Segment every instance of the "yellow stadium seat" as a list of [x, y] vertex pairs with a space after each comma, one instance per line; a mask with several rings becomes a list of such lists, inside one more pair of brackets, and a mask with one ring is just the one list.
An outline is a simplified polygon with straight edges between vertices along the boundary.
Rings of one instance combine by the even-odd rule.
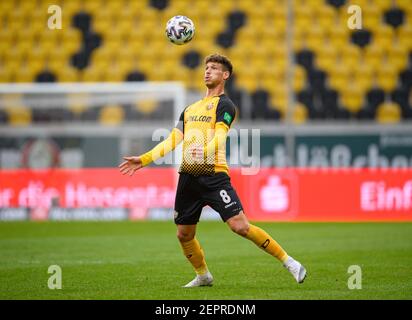
[[107, 41], [105, 41], [104, 48], [112, 52], [116, 52], [120, 50], [124, 47], [124, 43], [121, 39], [117, 38], [112, 38], [114, 39], [107, 39]]
[[36, 48], [38, 49], [34, 49], [29, 52], [27, 58], [30, 64], [35, 63], [43, 63], [48, 57], [50, 53], [50, 52], [45, 50], [42, 48]]
[[129, 9], [134, 13], [138, 13], [142, 11], [146, 8], [147, 4], [147, 1], [128, 1], [127, 4]]
[[382, 47], [376, 44], [373, 44], [366, 47], [364, 52], [363, 53], [363, 60], [369, 65], [375, 69], [376, 69], [380, 68], [383, 59], [384, 51]]
[[99, 115], [99, 122], [104, 125], [113, 126], [114, 126], [118, 125], [122, 123], [124, 119], [124, 110], [121, 106], [115, 105], [109, 105], [111, 106], [107, 106], [103, 107]]
[[308, 111], [306, 107], [302, 104], [301, 103], [297, 103], [295, 106], [293, 113], [293, 120], [292, 118], [293, 123], [297, 124], [301, 124], [306, 122], [308, 117]]
[[281, 14], [284, 12], [286, 12], [287, 8], [285, 1], [280, 0], [276, 1], [276, 5], [274, 5], [273, 0], [261, 0], [259, 4], [271, 17]]
[[391, 47], [394, 43], [394, 32], [392, 28], [390, 26], [386, 25], [381, 25], [375, 30], [374, 35], [374, 41], [375, 43], [383, 48]]
[[171, 76], [171, 81], [180, 81], [184, 83], [189, 83], [192, 79], [191, 75], [191, 71], [187, 68], [181, 68], [178, 73], [176, 72], [172, 72], [170, 76]]
[[393, 6], [393, 1], [391, 0], [374, 0], [373, 3], [381, 12], [385, 11]]
[[345, 12], [347, 8], [347, 7], [351, 5], [357, 5], [361, 7], [361, 8], [366, 7], [370, 4], [370, 0], [349, 0], [346, 5]]
[[154, 81], [167, 81], [169, 77], [169, 72], [160, 66], [159, 67], [153, 68], [148, 74], [148, 76], [149, 80]]
[[397, 36], [399, 44], [405, 48], [409, 50], [411, 50], [412, 48], [412, 25], [408, 23], [401, 26], [399, 28], [397, 32]]
[[0, 98], [3, 106], [4, 105], [6, 107], [12, 108], [16, 106], [22, 106], [23, 104], [23, 94], [17, 93], [12, 93], [3, 95]]
[[11, 12], [14, 8], [15, 4], [11, 1], [4, 1], [0, 2], [0, 11], [3, 12]]
[[68, 1], [66, 0], [62, 2], [62, 7], [61, 5], [63, 12], [65, 12], [67, 14], [73, 14], [78, 12], [81, 10], [82, 4], [80, 1]]
[[10, 30], [9, 30], [4, 29], [0, 30], [0, 42], [8, 44], [7, 48], [8, 47], [9, 48], [16, 38], [19, 39], [19, 32], [17, 32]]
[[91, 65], [96, 66], [94, 65], [98, 65], [102, 67], [108, 67], [112, 62], [116, 51], [111, 49], [111, 48], [106, 46], [98, 50], [93, 51], [91, 57]]
[[348, 77], [335, 77], [331, 76], [329, 79], [329, 83], [330, 87], [338, 91], [341, 91], [345, 89], [350, 83], [350, 78]]
[[303, 67], [299, 66], [296, 66], [293, 71], [293, 80], [292, 85], [293, 83], [293, 89], [295, 92], [298, 91], [302, 90], [305, 86], [306, 82], [306, 73]]
[[325, 37], [325, 30], [318, 26], [312, 26], [314, 27], [310, 28], [308, 34], [306, 38], [306, 42], [308, 47], [309, 48], [316, 52], [322, 51], [324, 45], [323, 45]]
[[360, 48], [354, 45], [349, 45], [348, 43], [348, 45], [344, 47], [340, 50], [340, 54], [342, 61], [345, 65], [346, 66], [352, 69], [359, 66], [360, 65], [361, 57], [362, 52], [361, 52]]
[[20, 50], [20, 48], [19, 47], [15, 47], [15, 48], [7, 50], [4, 53], [4, 59], [6, 63], [13, 60], [21, 62], [22, 61], [26, 59], [27, 52], [23, 51], [25, 50]]
[[26, 67], [31, 73], [36, 74], [43, 70], [46, 64], [47, 64], [47, 60], [31, 60], [26, 62]]
[[372, 87], [374, 78], [374, 68], [369, 65], [365, 63], [360, 63], [359, 67], [354, 68], [354, 85], [358, 86], [362, 91], [366, 91]]
[[323, 58], [316, 58], [316, 64], [318, 68], [328, 73], [329, 73], [335, 68], [337, 61], [335, 57], [331, 56], [326, 56]]
[[251, 93], [257, 89], [258, 87], [258, 80], [254, 78], [243, 77], [241, 76], [237, 78], [237, 82], [239, 86], [248, 92]]
[[71, 111], [76, 114], [79, 114], [85, 111], [89, 102], [90, 96], [86, 93], [71, 93], [66, 95], [67, 103]]
[[[45, 30], [46, 29], [44, 20], [39, 19], [41, 20], [36, 20], [32, 17], [33, 20], [30, 23], [30, 27], [26, 29], [31, 31], [30, 32], [37, 36], [41, 35]], [[59, 36], [62, 32], [63, 34], [65, 29], [64, 26], [63, 24], [62, 27], [64, 29], [58, 30], [54, 30], [59, 33]], [[64, 19], [63, 20], [64, 22]]]
[[78, 43], [81, 42], [82, 38], [81, 32], [77, 29], [73, 28], [69, 28], [69, 29], [63, 31], [62, 37], [63, 41], [68, 42], [74, 42]]
[[79, 51], [81, 47], [81, 43], [79, 41], [79, 43], [67, 41], [66, 41], [62, 43], [61, 44], [65, 51], [67, 51], [69, 55], [71, 55]]
[[121, 82], [125, 80], [126, 76], [126, 75], [125, 71], [120, 68], [117, 68], [113, 67], [109, 69], [104, 71], [103, 74], [102, 80], [108, 82]]
[[323, 48], [317, 53], [315, 58], [316, 64], [319, 67], [323, 70], [328, 71], [332, 70], [335, 67], [338, 54], [338, 50], [332, 45], [329, 43], [325, 43]]
[[265, 69], [267, 65], [267, 60], [264, 58], [266, 57], [257, 57], [251, 61], [250, 66], [252, 68], [256, 70], [256, 72], [260, 73], [264, 72]]
[[[305, 4], [299, 5], [299, 3], [297, 3], [301, 0], [295, 0], [295, 2], [293, 8], [293, 12], [296, 18], [296, 21], [301, 20], [310, 20], [312, 19], [312, 15], [316, 14], [310, 9], [313, 9]], [[302, 2], [305, 3], [305, 1]]]
[[386, 49], [388, 49], [387, 54], [387, 63], [399, 72], [400, 71], [406, 68], [408, 61], [408, 52], [405, 47], [404, 47], [400, 45], [396, 45], [389, 48]]
[[251, 4], [251, 10], [249, 11], [247, 11], [249, 17], [252, 17], [250, 18], [261, 20], [266, 22], [265, 20], [267, 12], [266, 11], [264, 7], [260, 6], [254, 6], [256, 5], [252, 2], [248, 2]]
[[56, 46], [49, 54], [48, 58], [51, 60], [54, 60], [62, 62], [69, 62], [71, 57], [71, 56], [70, 52], [66, 51], [62, 46]]
[[15, 75], [14, 81], [16, 82], [25, 83], [31, 82], [35, 80], [35, 72], [29, 68], [25, 68], [23, 67], [18, 70], [16, 70]]
[[80, 80], [79, 77], [79, 71], [76, 69], [69, 67], [64, 67], [60, 69], [57, 74], [58, 80], [62, 82], [76, 82]]
[[332, 7], [323, 5], [322, 0], [321, 0], [319, 4], [319, 1], [310, 1], [311, 3], [310, 5], [318, 18], [318, 22], [320, 26], [326, 30], [332, 26], [335, 22], [337, 18], [338, 15], [336, 10]]
[[284, 85], [279, 84], [271, 90], [270, 91], [270, 99], [272, 106], [280, 112], [281, 112], [283, 116], [285, 115], [287, 111], [288, 101], [288, 94], [287, 87]]
[[[33, 44], [32, 44], [35, 40], [35, 38], [37, 34], [32, 28], [27, 28], [23, 30], [22, 30], [16, 34], [16, 45], [20, 45], [24, 43], [28, 43], [31, 47]], [[11, 42], [13, 40], [11, 39], [5, 39], [3, 40], [1, 39], [2, 37], [0, 32], [0, 41], [7, 41]], [[9, 36], [11, 36], [13, 35], [11, 32]]]
[[31, 109], [28, 108], [23, 106], [22, 106], [17, 105], [12, 107], [6, 108], [6, 111], [8, 115], [9, 119], [9, 124], [13, 126], [26, 126], [30, 124], [31, 124], [32, 118], [32, 114]]
[[109, 4], [112, 2], [108, 2], [107, 4], [100, 0], [88, 0], [83, 2], [83, 7], [86, 12], [90, 12], [92, 13], [97, 12], [106, 4], [109, 9], [111, 5]]
[[[7, 27], [9, 30], [13, 30], [14, 32], [18, 32], [23, 29], [27, 27], [28, 27], [28, 23], [27, 18], [20, 14], [17, 15], [9, 16]], [[17, 11], [12, 11], [15, 12], [19, 12]]]
[[402, 118], [400, 106], [395, 103], [391, 102], [389, 103], [384, 103], [378, 106], [376, 113], [376, 119], [379, 123], [386, 124], [396, 123], [400, 122], [401, 118]]
[[7, 69], [10, 74], [12, 74], [12, 78], [14, 77], [14, 73], [21, 67], [22, 62], [19, 60], [8, 60], [3, 66], [4, 69]]
[[397, 6], [398, 6], [402, 9], [407, 10], [410, 6], [410, 1], [408, 0], [396, 0], [396, 2]]
[[283, 33], [286, 31], [287, 27], [287, 19], [282, 16], [275, 15], [273, 23], [274, 24], [274, 28], [275, 30], [279, 30], [279, 32]]
[[36, 1], [21, 1], [19, 4], [19, 10], [25, 15], [23, 16], [29, 17], [32, 11], [36, 9], [37, 8], [37, 4]]
[[396, 70], [395, 70], [390, 66], [386, 64], [383, 64], [377, 71], [377, 82], [380, 87], [387, 92], [393, 91], [392, 90], [396, 87], [398, 79], [398, 75]]
[[348, 46], [349, 42], [348, 34], [348, 30], [347, 26], [337, 25], [336, 25], [330, 29], [329, 35], [329, 39], [333, 46], [338, 49], [341, 49]]
[[292, 40], [292, 47], [295, 52], [300, 51], [307, 48], [306, 47], [305, 38], [303, 34], [297, 34], [295, 33]]
[[371, 31], [374, 32], [380, 27], [382, 23], [382, 19], [380, 15], [365, 15], [362, 21], [362, 28], [366, 28]]
[[259, 79], [259, 85], [263, 88], [269, 91], [274, 90], [272, 89], [278, 85], [279, 85], [279, 81], [272, 75], [272, 76], [267, 75], [260, 78]]
[[[296, 16], [294, 26], [293, 24], [295, 32], [304, 31], [308, 31], [313, 25], [310, 15], [306, 15], [308, 16]], [[286, 27], [288, 26], [286, 25], [285, 25]]]
[[[95, 31], [103, 35], [104, 38], [108, 37], [108, 33], [110, 34], [111, 29], [112, 31], [113, 22], [110, 18], [106, 18], [98, 16], [100, 17], [96, 19], [95, 19], [93, 23], [93, 27]], [[133, 32], [131, 29], [130, 32]]]
[[149, 114], [154, 112], [157, 109], [158, 105], [156, 101], [155, 100], [147, 99], [145, 100], [139, 100], [136, 106], [137, 110], [145, 114]]
[[340, 90], [341, 94], [342, 104], [347, 110], [353, 113], [355, 113], [359, 111], [362, 107], [364, 102], [364, 93], [359, 87], [353, 86], [347, 86], [347, 87]]
[[7, 83], [12, 81], [12, 74], [9, 70], [5, 68], [1, 68], [0, 71], [0, 82], [3, 83]]
[[122, 12], [124, 8], [126, 3], [125, 2], [127, 1], [119, 0], [113, 0], [108, 2], [104, 1], [103, 2], [105, 5], [106, 3], [111, 12], [119, 13]]
[[103, 77], [103, 70], [99, 69], [101, 68], [96, 68], [92, 66], [89, 66], [89, 67], [85, 69], [80, 73], [80, 79], [81, 77], [82, 81], [89, 82], [97, 82], [102, 81]]

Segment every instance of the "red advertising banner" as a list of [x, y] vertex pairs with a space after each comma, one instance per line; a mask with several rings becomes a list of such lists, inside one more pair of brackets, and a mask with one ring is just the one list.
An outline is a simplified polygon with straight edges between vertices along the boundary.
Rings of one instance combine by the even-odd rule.
[[251, 220], [274, 221], [412, 221], [412, 169], [294, 169], [261, 169], [257, 176], [242, 176], [243, 183], [241, 195], [246, 212]]
[[0, 171], [0, 208], [8, 208], [12, 207], [29, 208], [31, 219], [42, 220], [47, 218], [48, 212], [51, 207], [71, 208], [130, 208], [130, 219], [144, 219], [148, 208], [173, 208], [175, 195], [175, 189], [176, 171], [169, 169], [163, 169], [152, 168], [141, 171], [133, 177], [121, 175], [117, 169], [91, 169], [69, 170], [60, 169], [46, 170], [20, 170]]
[[[263, 168], [255, 175], [242, 175], [241, 170], [231, 169], [231, 180], [241, 200], [247, 216], [253, 221], [412, 221], [412, 169], [283, 169]], [[0, 210], [11, 208], [29, 208], [31, 220], [48, 219], [51, 208], [72, 208], [83, 210], [80, 214], [92, 217], [104, 213], [115, 219], [146, 219], [148, 209], [173, 209], [177, 178], [175, 168], [145, 168], [131, 177], [121, 175], [117, 169], [91, 169], [69, 170], [60, 169], [35, 171], [29, 170], [10, 170], [0, 171]], [[54, 210], [54, 217], [76, 218], [76, 214], [68, 216], [65, 212]], [[103, 210], [96, 213], [84, 212], [88, 208], [99, 208]], [[120, 210], [105, 212], [105, 209], [115, 208]], [[23, 217], [21, 211], [16, 211], [16, 216]]]

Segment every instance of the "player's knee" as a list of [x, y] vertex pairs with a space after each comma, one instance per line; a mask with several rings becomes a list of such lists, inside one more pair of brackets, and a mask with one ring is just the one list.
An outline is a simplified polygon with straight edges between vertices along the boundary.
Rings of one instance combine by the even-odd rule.
[[194, 237], [195, 236], [191, 233], [187, 233], [182, 231], [178, 231], [177, 233], [177, 237], [180, 242], [186, 242], [192, 240]]
[[235, 223], [230, 225], [231, 230], [241, 236], [245, 237], [247, 234], [249, 230], [249, 224], [241, 223]]

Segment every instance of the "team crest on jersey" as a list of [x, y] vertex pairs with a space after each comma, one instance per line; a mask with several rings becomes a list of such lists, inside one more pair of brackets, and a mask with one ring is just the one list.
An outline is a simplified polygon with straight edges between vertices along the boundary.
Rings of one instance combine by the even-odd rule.
[[213, 103], [209, 103], [207, 106], [207, 110], [209, 110], [213, 108], [214, 106], [214, 104]]

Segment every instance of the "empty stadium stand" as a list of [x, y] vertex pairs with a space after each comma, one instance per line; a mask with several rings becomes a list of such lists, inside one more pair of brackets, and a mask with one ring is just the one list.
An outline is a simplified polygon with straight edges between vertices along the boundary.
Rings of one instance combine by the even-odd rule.
[[[17, 82], [183, 81], [188, 89], [203, 91], [203, 59], [208, 53], [219, 52], [228, 56], [234, 64], [234, 75], [227, 87], [228, 93], [238, 105], [241, 117], [243, 116], [242, 94], [248, 94], [252, 102], [251, 119], [279, 120], [285, 118], [288, 108], [292, 108], [292, 122], [303, 123], [310, 119], [345, 119], [373, 120], [379, 123], [395, 123], [412, 118], [412, 8], [410, 0], [295, 0], [292, 8], [287, 0], [228, 0], [211, 2], [207, 0], [55, 0], [2, 0], [0, 4], [0, 83]], [[97, 121], [109, 125], [117, 125], [126, 119], [139, 119], [153, 112], [157, 108], [149, 103], [133, 106], [107, 105], [89, 111], [75, 104], [63, 114], [31, 110], [24, 105], [24, 97], [17, 97], [19, 107], [0, 109], [0, 122], [15, 125], [26, 125], [33, 122], [79, 119]], [[168, 19], [176, 14], [187, 15], [195, 22], [196, 33], [192, 42], [184, 46], [176, 46], [165, 40], [164, 27]], [[62, 7], [62, 29], [51, 30], [47, 28], [48, 8], [52, 3]], [[348, 6], [357, 4], [362, 10], [362, 30], [348, 29]], [[292, 101], [288, 93], [288, 87], [293, 90]]]

